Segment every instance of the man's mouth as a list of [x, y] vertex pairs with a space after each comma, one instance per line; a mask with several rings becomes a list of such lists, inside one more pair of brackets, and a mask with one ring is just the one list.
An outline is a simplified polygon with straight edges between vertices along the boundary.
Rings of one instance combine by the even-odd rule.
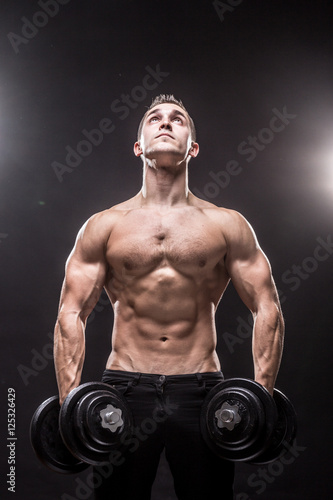
[[163, 134], [159, 134], [159, 135], [155, 137], [158, 138], [164, 136], [170, 137], [170, 138], [174, 139], [174, 137], [169, 134], [165, 133], [161, 133]]

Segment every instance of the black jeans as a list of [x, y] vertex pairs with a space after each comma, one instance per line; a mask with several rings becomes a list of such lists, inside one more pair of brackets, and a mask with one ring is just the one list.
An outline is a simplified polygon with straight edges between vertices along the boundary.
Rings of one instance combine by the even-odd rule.
[[95, 500], [150, 500], [151, 490], [156, 474], [162, 449], [165, 449], [165, 454], [173, 476], [176, 495], [179, 500], [232, 500], [233, 496], [234, 464], [221, 459], [211, 452], [203, 440], [200, 429], [200, 413], [202, 402], [211, 388], [223, 380], [223, 374], [219, 372], [167, 376], [151, 374], [144, 374], [111, 370], [105, 370], [102, 381], [115, 387], [126, 397], [134, 418], [134, 435], [125, 440], [129, 448], [123, 453], [115, 453], [109, 465], [94, 468]]

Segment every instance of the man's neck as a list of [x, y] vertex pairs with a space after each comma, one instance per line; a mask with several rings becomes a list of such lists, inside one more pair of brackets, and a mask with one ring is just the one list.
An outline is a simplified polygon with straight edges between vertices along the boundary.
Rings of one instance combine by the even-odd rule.
[[143, 184], [140, 192], [141, 200], [143, 205], [157, 205], [167, 207], [188, 204], [189, 191], [188, 186], [188, 175], [187, 164], [180, 168], [174, 169], [167, 167], [152, 168], [147, 165], [144, 166]]

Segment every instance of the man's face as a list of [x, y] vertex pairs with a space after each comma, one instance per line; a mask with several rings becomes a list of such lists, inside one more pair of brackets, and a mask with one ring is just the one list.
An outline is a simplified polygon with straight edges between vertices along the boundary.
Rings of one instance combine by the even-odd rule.
[[146, 159], [156, 159], [167, 156], [171, 157], [176, 156], [182, 161], [189, 156], [196, 156], [193, 152], [197, 146], [191, 139], [190, 123], [186, 112], [180, 107], [172, 103], [162, 103], [148, 111], [144, 121], [140, 141], [136, 142], [134, 146], [134, 151], [137, 156], [143, 155]]

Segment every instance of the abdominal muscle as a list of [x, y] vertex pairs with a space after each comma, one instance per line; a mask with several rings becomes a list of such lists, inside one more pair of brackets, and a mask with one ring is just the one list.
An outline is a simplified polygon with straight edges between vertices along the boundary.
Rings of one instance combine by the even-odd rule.
[[214, 320], [215, 305], [209, 296], [209, 287], [205, 286], [198, 277], [196, 279], [178, 272], [172, 266], [163, 266], [144, 276], [126, 279], [122, 272], [122, 279], [113, 283], [113, 290], [114, 324], [112, 339], [112, 351], [107, 362], [106, 368], [136, 372], [162, 374], [166, 375], [218, 371], [220, 366], [216, 351], [216, 334]]

